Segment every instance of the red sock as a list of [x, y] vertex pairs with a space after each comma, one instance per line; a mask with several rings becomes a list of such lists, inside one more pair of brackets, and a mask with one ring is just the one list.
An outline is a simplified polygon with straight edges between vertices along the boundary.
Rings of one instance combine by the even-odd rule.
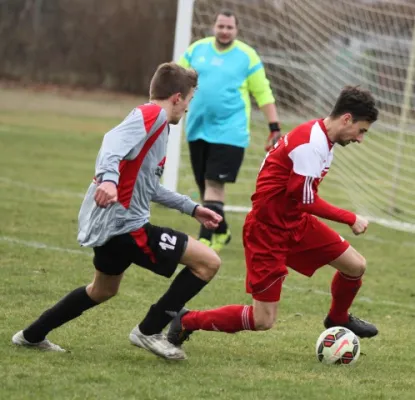
[[361, 277], [352, 277], [344, 274], [337, 271], [333, 279], [331, 287], [332, 299], [331, 307], [329, 313], [329, 318], [336, 323], [344, 323], [348, 321], [348, 311], [362, 284], [362, 280]]
[[244, 330], [255, 330], [253, 314], [253, 307], [245, 305], [229, 305], [217, 309], [202, 311], [191, 311], [183, 316], [181, 321], [184, 328], [188, 330], [193, 330], [218, 331], [222, 332], [233, 333]]

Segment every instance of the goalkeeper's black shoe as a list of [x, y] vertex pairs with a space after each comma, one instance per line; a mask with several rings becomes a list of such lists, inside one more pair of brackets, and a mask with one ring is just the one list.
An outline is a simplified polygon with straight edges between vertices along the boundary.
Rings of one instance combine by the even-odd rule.
[[167, 338], [169, 342], [178, 347], [179, 347], [185, 342], [183, 341], [189, 340], [189, 336], [194, 331], [187, 330], [182, 326], [181, 319], [183, 316], [189, 312], [189, 310], [183, 307], [177, 314], [171, 323], [167, 334]]
[[338, 324], [333, 321], [327, 316], [324, 321], [324, 327], [329, 328], [336, 326], [341, 326], [350, 330], [356, 335], [361, 338], [370, 338], [375, 336], [378, 334], [378, 330], [375, 325], [363, 320], [356, 317], [349, 313], [349, 319], [347, 323]]

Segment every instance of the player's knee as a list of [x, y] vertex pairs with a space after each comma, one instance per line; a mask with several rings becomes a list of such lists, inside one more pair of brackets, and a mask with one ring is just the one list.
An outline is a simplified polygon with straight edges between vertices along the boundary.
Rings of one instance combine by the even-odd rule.
[[215, 276], [219, 269], [221, 264], [221, 260], [219, 256], [212, 250], [202, 259], [198, 262], [194, 269], [197, 271], [198, 276], [202, 279], [206, 281], [210, 281]]
[[221, 260], [219, 256], [213, 251], [211, 251], [209, 256], [206, 261], [205, 266], [205, 270], [206, 280], [210, 280], [215, 276], [219, 269], [221, 265]]
[[365, 273], [366, 269], [366, 260], [363, 256], [359, 254], [356, 260], [350, 273], [351, 277], [352, 276], [358, 277], [361, 276]]

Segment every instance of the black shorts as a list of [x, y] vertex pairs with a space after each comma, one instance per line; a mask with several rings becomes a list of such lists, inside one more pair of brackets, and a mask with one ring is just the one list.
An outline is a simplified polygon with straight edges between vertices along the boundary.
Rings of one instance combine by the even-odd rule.
[[120, 275], [132, 264], [136, 264], [157, 274], [167, 277], [171, 277], [175, 271], [186, 248], [188, 240], [188, 236], [181, 232], [168, 228], [155, 226], [148, 223], [136, 231], [116, 236], [112, 238], [102, 246], [94, 248], [94, 257], [93, 261], [96, 269], [108, 275]]
[[235, 182], [244, 157], [244, 148], [230, 145], [209, 143], [201, 139], [189, 142], [189, 148], [192, 167], [196, 180], [199, 186], [203, 185], [205, 179], [221, 182]]

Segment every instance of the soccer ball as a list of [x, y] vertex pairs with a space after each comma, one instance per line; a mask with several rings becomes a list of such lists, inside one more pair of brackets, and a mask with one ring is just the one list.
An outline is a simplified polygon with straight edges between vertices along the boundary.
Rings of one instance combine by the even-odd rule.
[[353, 332], [346, 328], [338, 326], [327, 329], [321, 333], [316, 344], [316, 355], [318, 360], [324, 364], [343, 364], [350, 365], [355, 363], [358, 359], [360, 355], [360, 343], [358, 337]]

